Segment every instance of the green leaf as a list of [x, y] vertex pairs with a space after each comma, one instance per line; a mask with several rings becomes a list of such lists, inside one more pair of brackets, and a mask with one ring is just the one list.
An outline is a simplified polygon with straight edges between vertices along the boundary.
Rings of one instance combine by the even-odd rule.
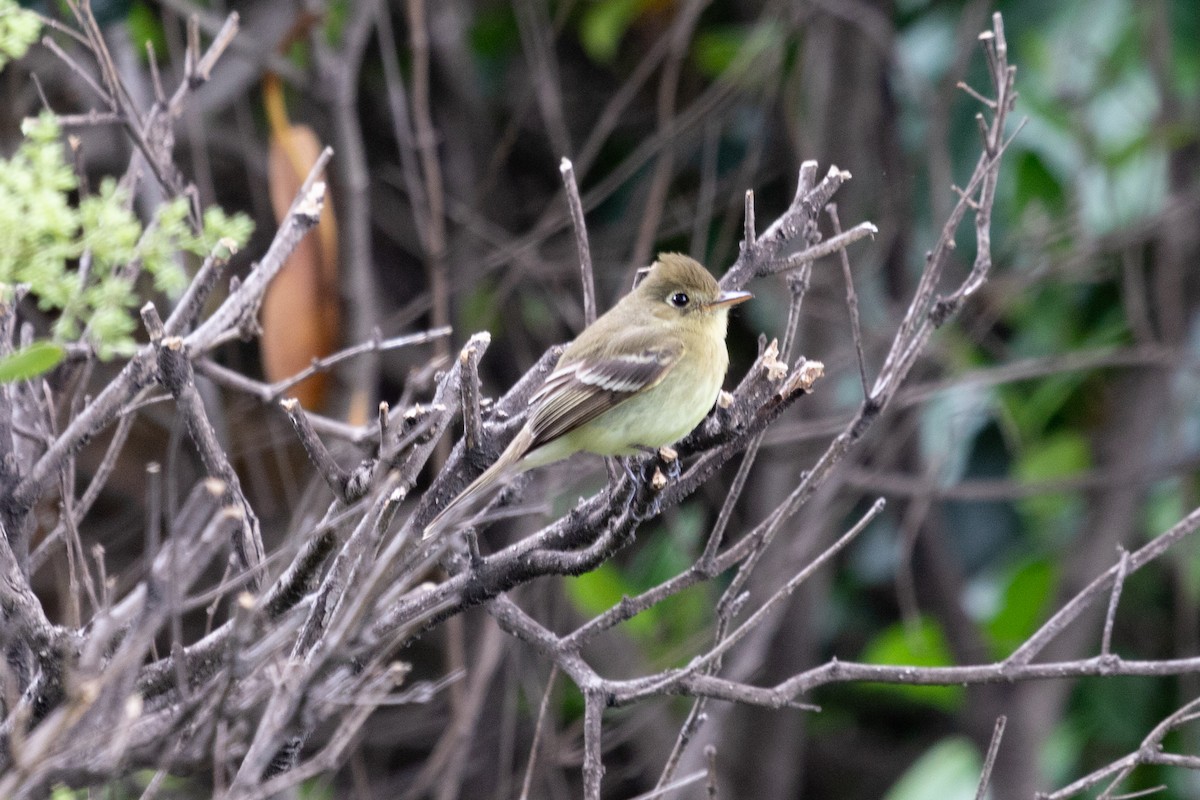
[[[1147, 538], [1154, 538], [1172, 527], [1183, 518], [1191, 507], [1187, 498], [1191, 496], [1191, 486], [1183, 478], [1168, 478], [1152, 485], [1142, 512], [1145, 520], [1143, 527]], [[1200, 542], [1194, 537], [1187, 537], [1173, 547], [1176, 579], [1182, 592], [1192, 604], [1200, 602]], [[1200, 421], [1200, 415], [1193, 418]]]
[[204, 210], [204, 230], [200, 241], [189, 249], [197, 255], [206, 256], [221, 239], [230, 239], [237, 250], [245, 246], [254, 230], [254, 223], [246, 214], [239, 212], [229, 216], [221, 207], [213, 205]]
[[136, 0], [129, 9], [127, 19], [130, 35], [137, 51], [143, 58], [148, 58], [146, 43], [151, 42], [158, 63], [162, 63], [168, 55], [168, 49], [164, 27], [158, 14], [146, 3], [141, 0]]
[[[1038, 484], [1055, 479], [1068, 477], [1087, 469], [1091, 462], [1089, 446], [1083, 435], [1076, 431], [1063, 431], [1046, 437], [1029, 446], [1015, 464], [1015, 472], [1019, 481], [1029, 484]], [[1019, 511], [1026, 519], [1030, 530], [1047, 540], [1064, 533], [1069, 534], [1077, 523], [1080, 499], [1075, 492], [1041, 493], [1022, 499], [1018, 504]]]
[[[325, 5], [323, 15], [325, 23], [325, 40], [331, 46], [337, 47], [341, 41], [348, 18], [350, 5], [349, 0], [333, 0]], [[307, 48], [300, 48], [300, 41], [293, 44], [292, 57], [307, 58]]]
[[[646, 538], [645, 544], [636, 551], [628, 563], [607, 562], [592, 572], [567, 580], [565, 585], [568, 596], [583, 613], [594, 616], [607, 611], [626, 597], [632, 597], [683, 572], [691, 562], [689, 554], [695, 551], [706, 519], [700, 509], [685, 505], [673, 512], [669, 532], [662, 531]], [[676, 658], [680, 644], [705, 629], [711, 619], [711, 601], [707, 585], [697, 585], [667, 597], [623, 623], [621, 629], [639, 642], [652, 660]]]
[[1002, 389], [1000, 393], [1004, 400], [1005, 409], [1013, 421], [1022, 440], [1035, 440], [1045, 435], [1052, 422], [1068, 407], [1086, 378], [1086, 373], [1078, 372], [1047, 376], [1036, 383], [1031, 392], [1020, 388]]
[[952, 737], [940, 741], [923, 754], [900, 778], [885, 796], [885, 800], [946, 800], [950, 798], [968, 798], [974, 796], [978, 782], [982, 761], [974, 745], [964, 737]]
[[693, 60], [700, 71], [710, 77], [717, 77], [726, 71], [737, 56], [746, 41], [746, 30], [741, 27], [725, 26], [703, 31], [697, 34], [693, 46]]
[[629, 26], [637, 16], [641, 6], [641, 0], [599, 0], [588, 5], [581, 22], [580, 37], [584, 49], [593, 60], [603, 63], [610, 63], [616, 56], [620, 42]]
[[457, 325], [472, 330], [491, 330], [495, 339], [504, 332], [506, 318], [496, 302], [496, 286], [484, 276], [464, 288], [463, 296], [459, 306]]
[[1087, 126], [1100, 157], [1114, 157], [1131, 146], [1146, 147], [1150, 142], [1149, 135], [1155, 126], [1160, 113], [1158, 96], [1154, 78], [1148, 67], [1122, 70], [1118, 79], [1110, 85], [1098, 89], [1085, 108]]
[[1147, 733], [1163, 715], [1163, 687], [1152, 677], [1124, 677], [1115, 679], [1098, 676], [1081, 678], [1075, 689], [1072, 704], [1074, 716], [1090, 746], [1103, 745], [1112, 752], [1136, 750]]
[[[605, 562], [595, 570], [573, 578], [568, 578], [565, 583], [567, 595], [580, 611], [587, 615], [594, 616], [607, 610], [618, 603], [625, 597], [636, 593], [618, 567], [611, 562]], [[649, 635], [653, 630], [653, 620], [645, 614], [638, 614], [625, 623], [627, 630], [636, 635]]]
[[1082, 202], [1081, 217], [1092, 234], [1104, 234], [1141, 220], [1161, 210], [1166, 200], [1168, 188], [1168, 158], [1161, 148], [1147, 148], [1130, 155], [1122, 155], [1121, 163], [1113, 166], [1091, 166], [1081, 171], [1079, 196]]
[[334, 791], [328, 778], [324, 776], [319, 776], [302, 782], [298, 788], [298, 795], [301, 800], [333, 800], [334, 796]]
[[1074, 431], [1064, 431], [1046, 438], [1029, 447], [1019, 460], [1016, 467], [1017, 475], [1022, 482], [1037, 483], [1052, 479], [1066, 477], [1082, 471], [1090, 465], [1090, 450], [1087, 442], [1082, 434]]
[[[754, 63], [760, 54], [770, 51], [781, 51], [785, 46], [785, 32], [781, 26], [771, 23], [760, 23], [752, 26], [715, 26], [701, 31], [696, 35], [692, 49], [692, 59], [699, 71], [711, 78], [729, 76], [730, 69], [736, 65]], [[762, 72], [750, 72], [742, 69], [733, 77], [742, 79], [740, 83], [751, 85], [761, 83], [763, 79]]]
[[487, 59], [499, 59], [518, 51], [520, 47], [520, 36], [513, 7], [506, 5], [498, 5], [493, 7], [480, 9], [476, 14], [468, 35], [472, 51], [478, 56]]
[[1016, 204], [1018, 212], [1023, 212], [1032, 202], [1040, 202], [1053, 214], [1063, 214], [1067, 209], [1067, 197], [1065, 187], [1041, 155], [1032, 151], [1025, 151], [1015, 160], [1016, 186]]
[[[935, 666], [948, 666], [954, 664], [944, 633], [936, 621], [929, 618], [921, 618], [915, 625], [895, 624], [882, 631], [867, 645], [860, 659], [867, 663], [889, 665], [926, 667]], [[900, 696], [910, 701], [950, 711], [960, 707], [965, 690], [960, 686], [920, 686], [901, 684], [874, 684], [872, 690]]]
[[[644, 545], [637, 551], [627, 572], [633, 593], [639, 593], [668, 580], [686, 570], [691, 562], [705, 529], [706, 515], [696, 504], [685, 504], [672, 512], [668, 528], [646, 538]], [[711, 619], [711, 601], [707, 585], [697, 585], [664, 599], [637, 617], [646, 619], [646, 628], [636, 627], [629, 631], [642, 639], [652, 658], [677, 656], [679, 645], [706, 628]]]
[[1058, 571], [1050, 561], [1036, 560], [1024, 564], [1015, 569], [1005, 585], [997, 612], [985, 627], [997, 657], [1005, 657], [1029, 637], [1045, 619]]
[[21, 8], [11, 0], [0, 0], [0, 70], [11, 60], [22, 58], [30, 46], [37, 41], [41, 31], [41, 22], [37, 15]]
[[4, 383], [29, 379], [45, 373], [55, 367], [65, 357], [65, 350], [59, 345], [46, 341], [39, 341], [0, 359], [0, 383]]
[[919, 440], [922, 456], [925, 462], [936, 467], [939, 485], [949, 486], [961, 480], [966, 471], [976, 438], [981, 429], [991, 422], [995, 394], [989, 387], [967, 384], [950, 388], [934, 395], [922, 410], [920, 418]]

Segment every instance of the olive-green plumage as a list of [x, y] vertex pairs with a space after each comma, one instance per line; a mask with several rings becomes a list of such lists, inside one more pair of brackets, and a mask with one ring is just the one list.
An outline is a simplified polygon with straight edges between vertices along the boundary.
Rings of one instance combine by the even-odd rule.
[[636, 288], [589, 326], [567, 347], [554, 370], [530, 400], [531, 410], [525, 425], [493, 465], [463, 491], [425, 528], [427, 538], [444, 530], [457, 514], [501, 478], [559, 460], [582, 450], [605, 456], [622, 456], [673, 443], [691, 431], [712, 408], [729, 364], [725, 340], [729, 308], [750, 298], [747, 292], [723, 292], [706, 268], [685, 255], [662, 253]]

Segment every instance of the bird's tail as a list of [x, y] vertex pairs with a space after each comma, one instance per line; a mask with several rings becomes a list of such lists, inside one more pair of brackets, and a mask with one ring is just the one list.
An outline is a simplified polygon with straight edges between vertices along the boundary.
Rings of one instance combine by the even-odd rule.
[[449, 528], [452, 524], [479, 509], [480, 502], [490, 496], [489, 490], [505, 479], [523, 471], [519, 466], [520, 460], [526, 453], [532, 441], [532, 434], [527, 428], [523, 428], [494, 463], [460, 493], [425, 526], [423, 539], [429, 539], [439, 535]]

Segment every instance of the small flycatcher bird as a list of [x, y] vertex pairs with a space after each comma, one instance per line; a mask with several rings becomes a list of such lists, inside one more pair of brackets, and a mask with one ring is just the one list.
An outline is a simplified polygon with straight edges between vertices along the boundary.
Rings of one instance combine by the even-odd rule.
[[729, 308], [753, 297], [749, 292], [723, 292], [711, 274], [695, 260], [681, 254], [663, 253], [635, 289], [578, 335], [563, 353], [554, 370], [531, 398], [527, 422], [498, 459], [426, 526], [425, 538], [440, 534], [457, 515], [455, 511], [475, 499], [500, 480], [583, 451], [605, 456], [627, 456], [673, 443], [691, 431], [712, 408], [723, 383], [729, 360], [725, 342]]

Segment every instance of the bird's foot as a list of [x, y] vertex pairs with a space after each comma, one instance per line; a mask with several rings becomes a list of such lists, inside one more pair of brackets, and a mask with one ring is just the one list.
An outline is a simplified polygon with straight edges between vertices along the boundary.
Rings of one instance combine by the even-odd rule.
[[667, 468], [666, 477], [669, 481], [675, 481], [679, 479], [682, 473], [681, 460], [676, 450], [669, 446], [658, 447], [657, 454], [658, 458], [661, 464]]
[[669, 481], [676, 480], [681, 476], [680, 462], [677, 452], [668, 446], [655, 449], [646, 448], [655, 458], [646, 462], [644, 468], [645, 476], [641, 484], [646, 490], [643, 495], [643, 507], [634, 512], [639, 522], [658, 516], [662, 512], [663, 500], [663, 492]]
[[[658, 515], [662, 509], [662, 491], [670, 481], [678, 480], [682, 473], [681, 464], [677, 451], [670, 447], [664, 446], [659, 448], [641, 447], [637, 448], [644, 454], [654, 456], [653, 460], [648, 460], [640, 466], [635, 456], [623, 457], [616, 459], [629, 479], [630, 490], [624, 500], [624, 509], [640, 522]], [[643, 508], [636, 508], [641, 497]]]
[[[642, 482], [633, 466], [631, 457], [617, 457], [616, 459], [621, 466], [628, 479], [627, 490], [622, 504], [624, 513], [637, 515], [634, 509]], [[614, 484], [614, 488], [620, 484]]]
[[661, 471], [656, 467], [649, 483], [649, 489], [641, 508], [632, 508], [632, 514], [639, 523], [657, 516], [662, 512], [662, 495], [661, 490], [666, 484], [666, 478]]

